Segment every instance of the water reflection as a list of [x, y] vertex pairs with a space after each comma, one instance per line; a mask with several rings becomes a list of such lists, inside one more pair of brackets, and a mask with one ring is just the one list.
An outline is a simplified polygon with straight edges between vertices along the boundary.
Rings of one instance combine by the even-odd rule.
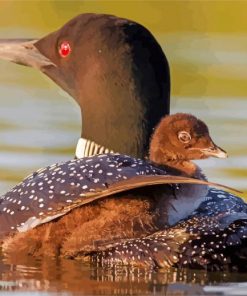
[[[199, 285], [207, 283], [209, 279], [206, 272], [198, 272], [185, 270], [183, 271], [172, 270], [168, 272], [161, 272], [157, 273], [149, 272], [144, 270], [136, 269], [107, 270], [99, 268], [94, 268], [84, 265], [82, 265], [78, 262], [67, 260], [51, 261], [53, 260], [43, 260], [39, 262], [28, 262], [29, 268], [24, 261], [22, 264], [13, 264], [7, 263], [0, 267], [2, 271], [0, 284], [2, 291], [63, 291], [77, 293], [100, 295], [113, 295], [158, 294], [175, 295], [180, 290], [181, 295], [192, 294], [202, 294], [203, 290]], [[189, 283], [194, 285], [186, 285]]]
[[[105, 269], [83, 265], [79, 262], [68, 260], [51, 260], [33, 261], [18, 263], [5, 261], [0, 264], [0, 291], [30, 291], [62, 292], [71, 294], [98, 295], [212, 295], [216, 292], [221, 293], [218, 295], [226, 295], [225, 293], [233, 289], [231, 284], [225, 284], [233, 281], [237, 282], [246, 281], [247, 276], [243, 274], [215, 273], [208, 273], [204, 271], [186, 270], [178, 270], [172, 269], [168, 271], [161, 271], [156, 273], [141, 269], [114, 269]], [[241, 289], [245, 286], [238, 284]], [[220, 284], [220, 286], [213, 286]]]

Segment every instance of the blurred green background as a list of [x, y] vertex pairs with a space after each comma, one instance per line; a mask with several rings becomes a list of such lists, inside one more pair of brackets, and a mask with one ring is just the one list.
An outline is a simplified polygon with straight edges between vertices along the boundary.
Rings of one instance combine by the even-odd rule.
[[[112, 14], [128, 18], [143, 24], [152, 32], [161, 45], [170, 63], [172, 87], [172, 105], [171, 112], [181, 111], [194, 113], [208, 123], [215, 142], [228, 151], [230, 158], [225, 160], [212, 159], [200, 162], [210, 180], [220, 182], [247, 192], [247, 101], [246, 96], [247, 86], [246, 82], [247, 72], [247, 2], [241, 1], [0, 1], [0, 38], [21, 37], [40, 37], [58, 28], [70, 19], [80, 13], [91, 12]], [[35, 70], [0, 61], [0, 90], [1, 94], [0, 111], [0, 189], [2, 193], [34, 169], [53, 162], [71, 158], [80, 132], [80, 120], [78, 108], [72, 100], [54, 84]]]

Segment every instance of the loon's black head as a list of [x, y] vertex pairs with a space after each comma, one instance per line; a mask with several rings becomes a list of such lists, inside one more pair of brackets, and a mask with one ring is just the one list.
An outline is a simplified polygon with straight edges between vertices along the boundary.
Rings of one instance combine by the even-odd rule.
[[38, 40], [0, 40], [0, 58], [39, 69], [72, 96], [80, 105], [83, 123], [82, 136], [114, 151], [142, 157], [147, 153], [150, 135], [162, 116], [169, 113], [169, 102], [170, 86], [169, 67], [165, 56], [156, 40], [146, 28], [132, 21], [108, 15], [82, 14], [71, 20], [58, 30]]

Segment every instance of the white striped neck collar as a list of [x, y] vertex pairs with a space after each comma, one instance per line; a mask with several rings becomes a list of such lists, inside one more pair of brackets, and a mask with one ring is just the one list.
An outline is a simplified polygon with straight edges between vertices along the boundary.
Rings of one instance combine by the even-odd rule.
[[99, 154], [108, 153], [114, 153], [114, 151], [109, 149], [94, 142], [83, 138], [80, 138], [78, 141], [76, 148], [75, 157], [79, 159], [80, 158], [91, 156]]

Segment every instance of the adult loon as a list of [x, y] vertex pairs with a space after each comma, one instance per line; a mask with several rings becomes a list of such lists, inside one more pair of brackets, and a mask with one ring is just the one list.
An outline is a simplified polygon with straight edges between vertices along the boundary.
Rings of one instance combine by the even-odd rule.
[[[147, 155], [148, 144], [151, 133], [156, 124], [160, 121], [161, 117], [169, 112], [170, 79], [168, 62], [158, 43], [147, 29], [135, 22], [107, 15], [83, 14], [74, 18], [57, 31], [37, 40], [2, 40], [0, 46], [0, 58], [39, 69], [52, 79], [73, 97], [80, 104], [83, 120], [83, 128], [77, 151], [77, 157], [86, 156], [109, 151], [119, 152], [143, 158]], [[224, 213], [230, 210], [246, 211], [241, 199], [224, 191], [210, 188], [207, 195], [207, 200], [202, 203], [195, 213], [195, 218], [202, 214], [206, 217], [213, 215], [215, 211]]]
[[[53, 165], [35, 172], [1, 198], [0, 209], [0, 232], [4, 238], [3, 248], [4, 252], [12, 255], [57, 256], [81, 256], [98, 250], [97, 245], [106, 244], [117, 239], [141, 238], [158, 230], [163, 230], [168, 226], [173, 225], [193, 212], [205, 198], [209, 185], [199, 167], [192, 162], [193, 159], [203, 159], [211, 156], [225, 158], [227, 154], [213, 142], [209, 134], [207, 126], [200, 120], [189, 114], [178, 113], [164, 118], [157, 127], [152, 137], [150, 145], [150, 161], [142, 160], [119, 154], [103, 154], [70, 161], [60, 164]], [[180, 186], [171, 184], [181, 183]]]

